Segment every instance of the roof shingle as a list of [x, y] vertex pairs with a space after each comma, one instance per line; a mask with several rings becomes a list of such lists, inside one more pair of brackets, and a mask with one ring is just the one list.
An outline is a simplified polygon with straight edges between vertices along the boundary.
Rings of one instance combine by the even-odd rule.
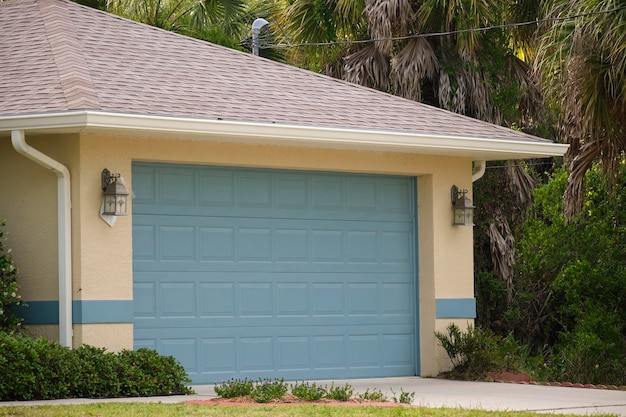
[[524, 141], [544, 141], [536, 137], [311, 72], [131, 21], [64, 0], [13, 0], [0, 3], [0, 107], [0, 116], [78, 110], [91, 110], [121, 113], [344, 128], [351, 128]]

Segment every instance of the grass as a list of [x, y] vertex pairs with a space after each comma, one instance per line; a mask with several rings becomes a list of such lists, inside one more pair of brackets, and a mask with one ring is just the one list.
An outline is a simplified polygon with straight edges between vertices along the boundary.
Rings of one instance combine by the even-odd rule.
[[424, 416], [447, 417], [543, 417], [544, 414], [525, 412], [484, 411], [479, 410], [440, 408], [387, 408], [360, 406], [355, 407], [311, 405], [269, 406], [219, 406], [153, 403], [97, 403], [82, 405], [12, 406], [0, 407], [0, 417], [7, 417], [185, 417], [237, 417], [241, 416], [250, 417], [291, 417], [295, 416], [330, 417], [420, 417]]

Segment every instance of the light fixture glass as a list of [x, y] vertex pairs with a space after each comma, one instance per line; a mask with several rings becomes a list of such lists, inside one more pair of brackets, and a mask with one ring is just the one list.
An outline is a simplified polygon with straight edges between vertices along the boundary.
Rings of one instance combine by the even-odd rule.
[[120, 173], [112, 174], [108, 169], [104, 169], [102, 172], [103, 210], [102, 215], [127, 216], [127, 198], [129, 194], [123, 184], [119, 181]]
[[454, 184], [451, 189], [451, 198], [453, 209], [453, 225], [468, 226], [474, 226], [473, 217], [473, 211], [475, 207], [472, 205], [472, 201], [467, 197], [468, 189], [459, 190]]

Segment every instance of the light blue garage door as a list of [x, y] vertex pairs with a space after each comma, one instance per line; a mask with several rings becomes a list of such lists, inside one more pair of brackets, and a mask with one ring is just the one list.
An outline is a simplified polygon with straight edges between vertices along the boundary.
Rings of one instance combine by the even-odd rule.
[[221, 382], [229, 378], [283, 377], [288, 380], [416, 375], [417, 365], [415, 255], [415, 181], [411, 178], [385, 176], [137, 163], [133, 167], [134, 348], [147, 347], [179, 359], [195, 383]]

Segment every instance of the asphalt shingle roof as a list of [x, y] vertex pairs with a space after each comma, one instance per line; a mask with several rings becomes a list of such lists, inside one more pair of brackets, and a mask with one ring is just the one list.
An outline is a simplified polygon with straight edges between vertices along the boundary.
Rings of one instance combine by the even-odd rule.
[[45, 113], [74, 110], [89, 110], [133, 114], [344, 128], [351, 128], [524, 141], [544, 141], [539, 138], [301, 69], [134, 22], [64, 0], [11, 0], [0, 4], [0, 116]]

